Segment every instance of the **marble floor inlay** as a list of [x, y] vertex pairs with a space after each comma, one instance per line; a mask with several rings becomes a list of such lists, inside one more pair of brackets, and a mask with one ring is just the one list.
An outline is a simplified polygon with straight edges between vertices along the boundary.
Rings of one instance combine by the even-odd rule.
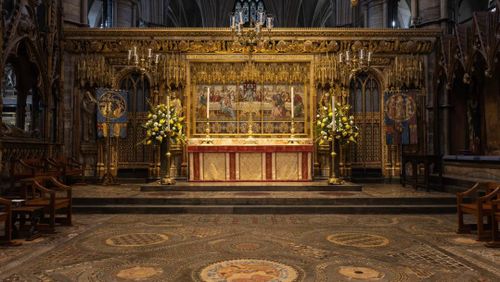
[[484, 248], [483, 243], [475, 241], [475, 235], [460, 235], [455, 233], [456, 223], [454, 215], [219, 215], [90, 215], [76, 214], [73, 227], [57, 227], [57, 234], [49, 234], [17, 247], [0, 246], [0, 281], [196, 281], [219, 282], [358, 281], [500, 281], [500, 250]]

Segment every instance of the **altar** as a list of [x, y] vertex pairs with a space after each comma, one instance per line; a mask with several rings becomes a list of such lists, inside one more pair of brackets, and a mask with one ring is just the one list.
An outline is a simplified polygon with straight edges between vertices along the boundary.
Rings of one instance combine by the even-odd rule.
[[305, 139], [298, 140], [292, 144], [288, 144], [286, 139], [262, 140], [256, 139], [249, 143], [246, 139], [238, 140], [219, 139], [214, 140], [212, 144], [203, 144], [203, 139], [191, 139], [187, 147], [189, 158], [189, 181], [196, 181], [312, 181], [312, 161], [313, 145], [311, 140]]

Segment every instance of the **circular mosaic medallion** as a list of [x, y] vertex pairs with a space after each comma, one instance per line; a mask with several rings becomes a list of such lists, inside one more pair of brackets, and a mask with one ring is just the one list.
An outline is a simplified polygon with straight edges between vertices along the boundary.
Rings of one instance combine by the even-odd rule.
[[342, 233], [338, 233], [327, 236], [327, 240], [331, 242], [339, 245], [356, 247], [361, 248], [372, 248], [385, 246], [389, 244], [389, 239], [378, 235], [364, 233], [350, 232], [344, 232]]
[[346, 277], [351, 279], [362, 280], [378, 280], [384, 277], [384, 274], [374, 269], [365, 267], [345, 266], [341, 266], [338, 271], [340, 274]]
[[249, 259], [240, 259], [238, 260], [232, 260], [215, 263], [206, 267], [200, 272], [199, 277], [202, 281], [209, 282], [232, 281], [230, 282], [243, 281], [276, 282], [288, 282], [297, 281], [299, 274], [293, 267], [279, 263], [265, 260]]
[[152, 277], [160, 275], [164, 272], [161, 268], [136, 266], [136, 267], [129, 268], [120, 270], [116, 275], [117, 277], [125, 280], [140, 281], [151, 279]]
[[236, 243], [231, 246], [234, 249], [240, 251], [254, 251], [262, 248], [263, 247], [261, 244], [254, 242], [243, 242], [239, 243]]
[[132, 233], [128, 234], [119, 235], [111, 237], [106, 240], [106, 244], [111, 246], [126, 247], [135, 247], [152, 245], [162, 243], [170, 239], [167, 235], [158, 233]]

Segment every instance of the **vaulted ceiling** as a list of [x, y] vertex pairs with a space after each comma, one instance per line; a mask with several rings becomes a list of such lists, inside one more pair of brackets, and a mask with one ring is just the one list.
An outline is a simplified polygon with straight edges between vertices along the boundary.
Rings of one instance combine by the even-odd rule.
[[[221, 27], [229, 25], [229, 15], [234, 10], [235, 0], [141, 0], [142, 14], [142, 19], [146, 22], [154, 25], [181, 26]], [[283, 27], [295, 27], [299, 26], [308, 27], [333, 26], [334, 20], [335, 3], [340, 1], [338, 0], [264, 0], [266, 11], [275, 17], [275, 25]], [[339, 0], [348, 4], [350, 0]], [[163, 12], [159, 13], [158, 8], [163, 8]]]

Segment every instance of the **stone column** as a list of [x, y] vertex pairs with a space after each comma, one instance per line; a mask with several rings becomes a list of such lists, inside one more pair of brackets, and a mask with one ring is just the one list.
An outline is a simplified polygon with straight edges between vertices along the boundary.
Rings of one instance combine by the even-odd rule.
[[363, 16], [364, 20], [363, 27], [370, 27], [369, 24], [369, 10], [368, 3], [364, 5], [364, 11]]
[[416, 0], [411, 0], [411, 25], [409, 26], [415, 26], [417, 24], [418, 18], [418, 1]]
[[383, 10], [382, 15], [382, 28], [384, 28], [388, 27], [388, 5], [387, 1], [389, 0], [383, 0], [382, 7]]
[[118, 5], [121, 4], [118, 0], [111, 0], [113, 1], [112, 10], [112, 15], [113, 27], [117, 27], [118, 25]]
[[446, 86], [443, 94], [444, 96], [442, 100], [442, 104], [438, 106], [442, 109], [443, 121], [443, 132], [442, 134], [443, 138], [442, 142], [443, 154], [446, 155], [450, 153], [450, 125], [451, 127], [450, 120], [450, 111], [449, 98], [451, 90], [451, 86], [452, 85], [448, 84]]
[[80, 13], [80, 20], [81, 24], [86, 25], [88, 25], [88, 0], [81, 0]]
[[447, 26], [448, 12], [448, 1], [446, 0], [441, 0], [440, 3], [440, 18], [442, 21], [442, 25], [441, 23], [442, 28], [446, 28]]

